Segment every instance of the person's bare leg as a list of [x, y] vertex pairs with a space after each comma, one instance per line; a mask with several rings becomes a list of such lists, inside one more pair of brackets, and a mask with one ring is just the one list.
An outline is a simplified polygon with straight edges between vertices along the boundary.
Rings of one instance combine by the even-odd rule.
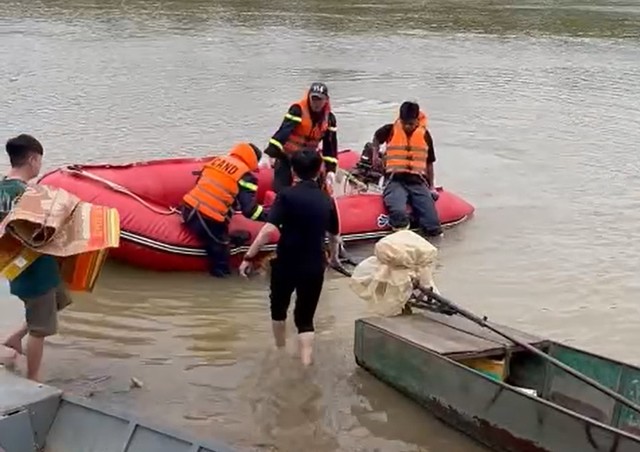
[[2, 346], [0, 349], [0, 366], [4, 366], [7, 370], [15, 370], [16, 366], [17, 359], [19, 355], [14, 349], [8, 347]]
[[306, 332], [298, 334], [298, 344], [300, 356], [301, 361], [303, 365], [308, 366], [312, 364], [313, 360], [313, 354], [314, 332]]
[[277, 348], [284, 348], [286, 345], [286, 321], [277, 321], [273, 320], [272, 323], [273, 337], [274, 335], [275, 343]]
[[14, 350], [18, 353], [22, 355], [23, 354], [22, 339], [26, 336], [28, 329], [25, 321], [19, 328], [10, 335], [8, 337], [4, 342], [3, 345], [10, 348]]
[[27, 378], [34, 381], [39, 381], [39, 374], [42, 361], [44, 345], [44, 337], [35, 336], [30, 333], [27, 338], [26, 359], [27, 357]]

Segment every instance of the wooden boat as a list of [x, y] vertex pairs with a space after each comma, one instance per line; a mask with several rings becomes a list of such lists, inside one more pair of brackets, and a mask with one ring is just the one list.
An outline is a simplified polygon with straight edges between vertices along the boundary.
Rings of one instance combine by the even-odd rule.
[[[438, 418], [496, 451], [521, 452], [635, 452], [640, 451], [640, 414], [610, 396], [566, 372], [545, 359], [464, 318], [425, 311], [411, 315], [388, 318], [369, 318], [356, 320], [354, 357], [360, 366], [425, 407]], [[520, 342], [531, 345], [636, 404], [640, 401], [640, 368], [600, 356], [556, 342], [490, 323]]]
[[65, 396], [58, 389], [29, 381], [0, 368], [0, 451], [5, 452], [151, 452], [230, 452], [234, 450], [223, 444], [215, 442], [206, 443], [157, 426], [153, 426], [138, 420], [127, 414], [119, 414], [100, 407], [81, 398]]

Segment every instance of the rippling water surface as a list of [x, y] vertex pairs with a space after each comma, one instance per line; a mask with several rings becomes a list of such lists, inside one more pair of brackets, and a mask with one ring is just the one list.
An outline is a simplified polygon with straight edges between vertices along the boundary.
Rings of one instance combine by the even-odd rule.
[[[632, 1], [491, 1], [439, 0], [427, 2], [337, 1], [94, 1], [6, 1], [0, 11], [0, 131], [4, 138], [25, 130], [42, 138], [49, 168], [72, 162], [117, 162], [224, 151], [232, 142], [249, 139], [264, 146], [290, 102], [298, 98], [313, 79], [328, 82], [338, 119], [341, 147], [360, 148], [378, 126], [393, 119], [399, 102], [415, 98], [429, 111], [437, 153], [436, 180], [475, 204], [478, 213], [471, 222], [448, 232], [441, 246], [437, 283], [447, 295], [469, 308], [500, 321], [638, 364], [638, 264], [640, 101], [640, 6]], [[110, 264], [94, 294], [80, 297], [63, 317], [60, 335], [52, 339], [46, 355], [46, 378], [52, 384], [152, 418], [249, 449], [293, 451], [302, 450], [473, 451], [481, 448], [441, 425], [410, 402], [355, 367], [352, 354], [353, 321], [366, 310], [350, 292], [345, 280], [333, 275], [327, 283], [320, 308], [317, 364], [310, 376], [301, 371], [291, 353], [280, 356], [271, 351], [265, 280], [216, 282], [203, 275], [159, 275]], [[5, 292], [0, 309], [0, 331], [21, 319], [20, 304]], [[144, 388], [128, 390], [131, 376], [144, 381]], [[360, 247], [356, 253], [365, 257], [372, 248]]]

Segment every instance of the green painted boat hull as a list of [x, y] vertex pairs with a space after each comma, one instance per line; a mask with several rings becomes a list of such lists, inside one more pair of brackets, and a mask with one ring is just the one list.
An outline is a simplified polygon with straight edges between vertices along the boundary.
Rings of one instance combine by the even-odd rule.
[[[426, 313], [390, 318], [370, 318], [356, 320], [354, 353], [358, 365], [425, 407], [437, 417], [494, 450], [514, 452], [589, 452], [593, 451], [640, 452], [640, 417], [609, 397], [544, 360], [510, 343], [502, 338], [463, 319]], [[640, 401], [640, 369], [507, 328], [501, 327], [522, 340], [533, 345], [635, 402]], [[503, 358], [509, 374], [503, 383], [458, 362], [470, 358]], [[539, 396], [523, 393], [518, 387], [534, 389]]]

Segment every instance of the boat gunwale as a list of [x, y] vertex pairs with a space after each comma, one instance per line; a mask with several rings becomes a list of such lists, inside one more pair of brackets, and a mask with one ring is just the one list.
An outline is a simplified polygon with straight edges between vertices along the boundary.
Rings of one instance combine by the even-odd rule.
[[[210, 160], [223, 154], [197, 157], [177, 157], [159, 158], [151, 160], [144, 160], [121, 163], [104, 163], [68, 164], [57, 167], [50, 170], [38, 177], [38, 182], [46, 177], [69, 168], [81, 169], [83, 170], [100, 169], [123, 170], [134, 168], [150, 166], [163, 166], [169, 164], [176, 164], [197, 163]], [[350, 148], [345, 148], [338, 151], [338, 155], [349, 152], [358, 153]]]
[[131, 414], [95, 401], [90, 401], [83, 397], [75, 395], [69, 395], [63, 393], [59, 401], [58, 410], [63, 402], [66, 402], [102, 414], [125, 421], [134, 428], [130, 432], [130, 436], [126, 438], [129, 442], [137, 427], [153, 431], [160, 434], [169, 436], [186, 443], [190, 443], [196, 452], [203, 448], [209, 449], [214, 452], [235, 452], [234, 448], [218, 440], [205, 440], [199, 437], [190, 438], [177, 428], [164, 426], [160, 423], [152, 421], [150, 422], [142, 421], [142, 416]]
[[[496, 380], [474, 369], [452, 359], [447, 356], [430, 349], [416, 342], [385, 329], [372, 323], [366, 321], [372, 317], [364, 318], [356, 319], [355, 323], [361, 322], [400, 341], [413, 346], [430, 355], [442, 360], [450, 363], [462, 369], [475, 377], [483, 378], [500, 388], [500, 391], [507, 390], [519, 396], [525, 397], [535, 402], [544, 404], [548, 407], [561, 412], [585, 423], [601, 427], [615, 435], [622, 436], [636, 443], [640, 444], [640, 436], [620, 429], [616, 427], [588, 417], [545, 399], [541, 397], [533, 396], [527, 393], [520, 391], [514, 387], [502, 381]], [[555, 344], [564, 348], [564, 344], [549, 338], [544, 339], [531, 345], [535, 346], [539, 346], [543, 344], [550, 347]], [[356, 353], [356, 361], [358, 365], [374, 375], [379, 374], [358, 359]], [[439, 405], [443, 406], [443, 400], [431, 395], [427, 397]], [[453, 405], [448, 405], [452, 410], [461, 415], [466, 416], [466, 414]], [[387, 382], [398, 390], [412, 397], [412, 395], [396, 386], [391, 382]], [[570, 347], [579, 352], [584, 351], [575, 347]], [[354, 353], [356, 350], [356, 341], [354, 341]], [[526, 334], [525, 332], [518, 330], [514, 330], [520, 333]], [[418, 404], [423, 405], [417, 400], [413, 400]], [[517, 350], [516, 346], [509, 350]], [[545, 388], [547, 378], [545, 375]], [[553, 365], [547, 362], [547, 366]], [[357, 335], [357, 327], [355, 331]]]

